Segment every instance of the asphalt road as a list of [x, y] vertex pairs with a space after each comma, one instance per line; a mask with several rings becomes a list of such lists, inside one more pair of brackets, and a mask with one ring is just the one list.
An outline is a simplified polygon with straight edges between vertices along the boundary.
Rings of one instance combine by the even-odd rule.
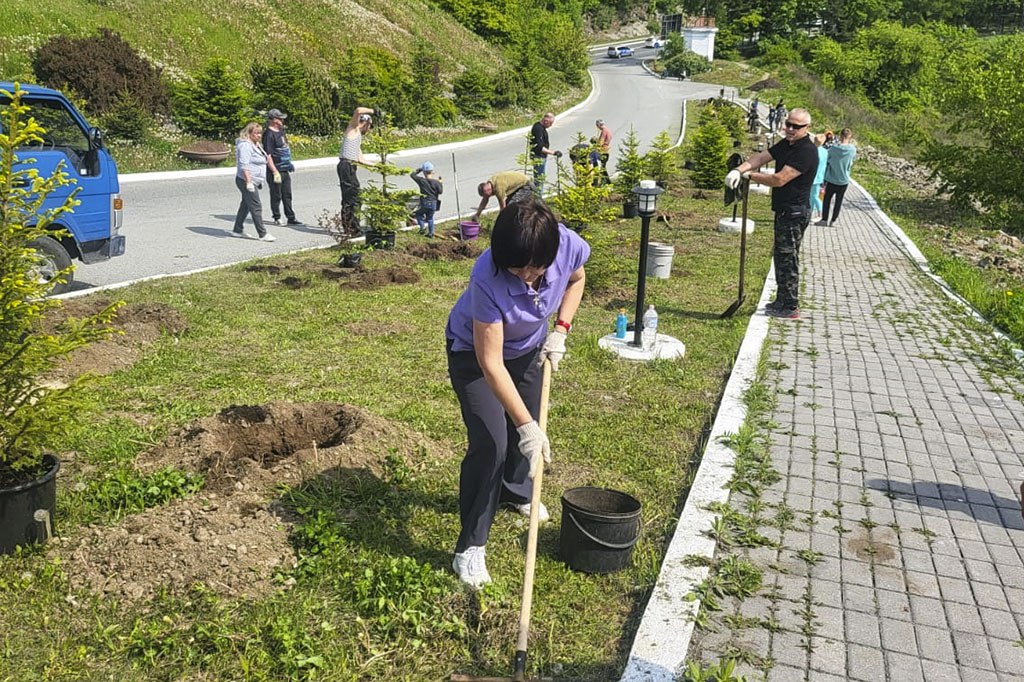
[[[277, 241], [272, 243], [237, 239], [230, 235], [240, 197], [233, 180], [234, 168], [220, 168], [201, 171], [123, 175], [121, 179], [127, 249], [123, 256], [96, 265], [78, 265], [71, 291], [120, 285], [141, 279], [174, 275], [280, 253], [333, 244], [333, 240], [317, 225], [317, 215], [338, 210], [340, 201], [335, 158], [301, 160], [293, 177], [294, 209], [303, 226], [275, 226], [270, 224], [269, 193], [265, 187], [262, 193], [264, 217]], [[643, 152], [658, 133], [666, 129], [674, 141], [679, 136], [683, 100], [716, 96], [720, 86], [673, 80], [662, 80], [645, 72], [639, 62], [654, 51], [638, 47], [634, 58], [605, 59], [604, 48], [595, 51], [594, 92], [586, 102], [559, 116], [549, 132], [552, 146], [566, 151], [573, 145], [578, 130], [588, 138], [596, 133], [595, 118], [603, 118], [614, 132], [610, 171], [614, 165], [618, 147], [631, 125], [636, 129]], [[458, 205], [464, 217], [480, 202], [475, 186], [495, 172], [516, 168], [515, 157], [525, 148], [525, 129], [465, 142], [397, 153], [394, 158], [400, 165], [415, 167], [429, 159], [443, 179], [445, 190], [437, 221], [455, 217]], [[413, 181], [397, 178], [397, 182], [415, 189]], [[550, 158], [547, 172], [553, 173], [555, 161]], [[361, 181], [364, 185], [370, 176], [361, 170]], [[246, 225], [248, 235], [256, 235], [250, 222]]]

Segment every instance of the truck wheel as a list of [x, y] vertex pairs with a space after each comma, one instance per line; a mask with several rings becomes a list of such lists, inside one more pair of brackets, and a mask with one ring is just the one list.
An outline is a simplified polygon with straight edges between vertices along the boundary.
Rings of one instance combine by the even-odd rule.
[[[40, 280], [46, 282], [54, 281], [58, 273], [67, 268], [71, 265], [71, 259], [64, 247], [56, 240], [45, 235], [33, 241], [30, 246], [37, 251], [38, 261], [36, 272]], [[66, 276], [66, 281], [58, 281], [53, 284], [50, 294], [58, 294], [66, 292], [72, 283], [73, 273], [69, 272]]]

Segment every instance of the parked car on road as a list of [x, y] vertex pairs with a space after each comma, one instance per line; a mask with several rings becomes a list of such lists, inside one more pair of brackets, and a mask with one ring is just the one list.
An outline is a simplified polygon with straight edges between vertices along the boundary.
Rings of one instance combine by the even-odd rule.
[[663, 38], [653, 36], [646, 39], [644, 45], [647, 48], [662, 48], [665, 42]]
[[617, 49], [617, 54], [619, 58], [634, 56], [634, 52], [632, 48], [628, 46], [619, 46]]

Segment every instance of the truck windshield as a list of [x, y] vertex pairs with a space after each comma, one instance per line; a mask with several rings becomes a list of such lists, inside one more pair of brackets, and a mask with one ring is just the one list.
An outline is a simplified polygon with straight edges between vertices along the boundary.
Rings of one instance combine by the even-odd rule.
[[[84, 156], [89, 150], [89, 140], [86, 132], [81, 128], [76, 120], [63, 104], [58, 101], [42, 99], [33, 99], [26, 97], [22, 102], [30, 107], [29, 113], [44, 129], [42, 145], [35, 143], [31, 147], [56, 148], [62, 148], [76, 152], [78, 156]], [[3, 97], [0, 101], [0, 109], [5, 109], [10, 101]]]

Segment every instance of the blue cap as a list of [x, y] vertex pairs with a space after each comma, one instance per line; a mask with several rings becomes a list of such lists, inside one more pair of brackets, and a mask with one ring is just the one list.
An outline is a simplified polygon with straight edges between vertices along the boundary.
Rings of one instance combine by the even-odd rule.
[[421, 167], [421, 171], [426, 172], [432, 172], [434, 169], [434, 165], [430, 162], [428, 161], [423, 163]]

